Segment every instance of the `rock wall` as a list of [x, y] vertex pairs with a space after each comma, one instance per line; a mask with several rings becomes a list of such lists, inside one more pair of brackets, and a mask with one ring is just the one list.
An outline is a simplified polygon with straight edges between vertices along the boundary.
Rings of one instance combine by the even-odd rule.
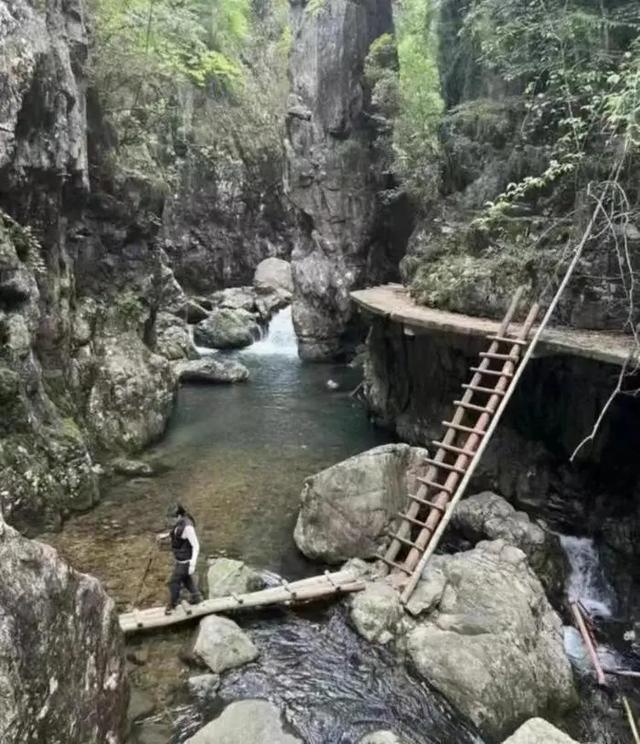
[[175, 379], [167, 361], [154, 353], [156, 316], [164, 308], [178, 313], [185, 298], [155, 241], [162, 202], [147, 183], [109, 173], [101, 164], [108, 142], [96, 101], [87, 95], [85, 69], [89, 46], [82, 3], [49, 0], [44, 7], [22, 0], [14, 3], [0, 2], [0, 28], [2, 93], [0, 104], [0, 390], [4, 410], [0, 430], [0, 478], [3, 513], [16, 525], [34, 530], [56, 523], [68, 510], [88, 507], [97, 499], [98, 487], [93, 460], [96, 454], [138, 449], [161, 433], [172, 406]]
[[0, 740], [5, 744], [58, 744], [99, 742], [118, 744], [123, 741], [128, 695], [125, 673], [124, 648], [114, 604], [94, 578], [74, 571], [60, 559], [52, 548], [23, 538], [0, 519], [0, 559], [2, 566], [0, 586]]
[[391, 6], [389, 0], [327, 0], [316, 12], [301, 0], [293, 0], [291, 10], [294, 39], [290, 62], [291, 92], [287, 120], [285, 190], [296, 211], [298, 226], [292, 258], [295, 291], [293, 315], [302, 358], [320, 360], [337, 356], [353, 341], [353, 316], [348, 292], [369, 282], [380, 282], [394, 277], [405, 246], [408, 217], [401, 221], [405, 202], [395, 193], [393, 180], [377, 160], [375, 142], [379, 136], [363, 76], [364, 61], [372, 41], [393, 29]]

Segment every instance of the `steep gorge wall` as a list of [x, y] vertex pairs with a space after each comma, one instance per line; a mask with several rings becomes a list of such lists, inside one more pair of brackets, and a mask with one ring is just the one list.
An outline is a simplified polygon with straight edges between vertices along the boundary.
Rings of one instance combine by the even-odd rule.
[[378, 131], [363, 73], [364, 62], [372, 41], [394, 29], [389, 0], [328, 0], [317, 10], [301, 0], [294, 0], [291, 9], [294, 39], [290, 62], [291, 90], [287, 121], [285, 188], [296, 212], [298, 226], [292, 258], [295, 291], [293, 313], [301, 357], [314, 360], [329, 359], [342, 353], [353, 341], [354, 318], [349, 297], [349, 290], [396, 277], [397, 265], [404, 251], [409, 221], [402, 198], [397, 196], [392, 176], [381, 167], [375, 141], [384, 133]]
[[54, 523], [69, 510], [89, 507], [99, 495], [94, 454], [136, 450], [161, 434], [172, 404], [175, 380], [167, 360], [153, 352], [156, 317], [162, 306], [178, 307], [183, 295], [155, 242], [159, 205], [146, 184], [130, 179], [110, 182], [102, 177], [99, 159], [94, 158], [101, 146], [100, 118], [88, 116], [85, 71], [88, 43], [83, 7], [80, 2], [50, 0], [45, 9], [25, 1], [0, 4], [2, 58], [0, 112], [0, 369], [3, 412], [0, 436], [0, 477], [3, 514], [22, 528], [35, 529]]

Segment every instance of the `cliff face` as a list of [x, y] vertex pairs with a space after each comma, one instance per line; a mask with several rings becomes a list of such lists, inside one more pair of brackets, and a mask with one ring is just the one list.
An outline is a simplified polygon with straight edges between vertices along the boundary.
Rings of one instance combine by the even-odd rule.
[[349, 343], [349, 335], [353, 327], [349, 291], [365, 284], [392, 278], [404, 249], [404, 233], [395, 223], [402, 205], [394, 197], [392, 177], [382, 172], [374, 146], [378, 135], [363, 75], [364, 62], [371, 43], [380, 36], [394, 30], [389, 0], [327, 0], [316, 12], [303, 2], [294, 2], [291, 9], [294, 40], [290, 62], [291, 92], [287, 123], [285, 188], [297, 214], [298, 228], [292, 259], [295, 293], [293, 311], [301, 356], [310, 360], [336, 357]]
[[88, 50], [82, 4], [50, 0], [45, 8], [26, 2], [0, 3], [0, 42], [2, 46], [0, 114], [0, 372], [3, 413], [0, 435], [0, 477], [4, 514], [16, 524], [33, 530], [56, 521], [70, 509], [88, 507], [98, 496], [92, 454], [137, 449], [161, 433], [172, 403], [175, 380], [167, 361], [153, 352], [156, 316], [163, 307], [178, 308], [183, 295], [155, 242], [158, 201], [146, 185], [129, 180], [107, 181], [88, 152], [100, 150], [99, 118], [88, 123], [85, 66]]

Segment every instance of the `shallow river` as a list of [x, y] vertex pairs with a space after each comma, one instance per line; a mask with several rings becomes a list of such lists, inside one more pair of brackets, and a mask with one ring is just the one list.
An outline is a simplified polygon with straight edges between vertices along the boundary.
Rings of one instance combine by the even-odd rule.
[[[371, 426], [364, 412], [349, 395], [360, 379], [357, 371], [343, 366], [305, 365], [298, 361], [289, 312], [285, 311], [274, 318], [267, 338], [234, 355], [251, 370], [250, 383], [231, 386], [190, 386], [182, 388], [166, 437], [144, 457], [159, 469], [152, 479], [117, 480], [105, 488], [103, 502], [91, 512], [69, 520], [60, 534], [46, 536], [77, 568], [99, 576], [121, 608], [164, 603], [171, 556], [156, 549], [152, 534], [163, 528], [166, 505], [179, 500], [195, 515], [205, 555], [228, 555], [292, 579], [318, 571], [298, 553], [291, 537], [305, 477], [360, 451], [388, 441], [387, 435]], [[350, 744], [375, 728], [392, 728], [415, 744], [463, 744], [481, 741], [438, 695], [403, 669], [386, 651], [368, 645], [349, 628], [341, 605], [328, 605], [300, 612], [270, 611], [239, 618], [262, 652], [258, 662], [224, 676], [219, 701], [204, 710], [186, 696], [185, 681], [192, 672], [181, 660], [181, 652], [191, 637], [192, 628], [131, 639], [129, 650], [146, 661], [131, 668], [132, 683], [155, 701], [155, 709], [144, 726], [133, 731], [131, 742], [181, 742], [217, 712], [222, 702], [259, 696], [273, 700], [309, 744]], [[140, 581], [150, 561], [150, 569], [142, 586]]]

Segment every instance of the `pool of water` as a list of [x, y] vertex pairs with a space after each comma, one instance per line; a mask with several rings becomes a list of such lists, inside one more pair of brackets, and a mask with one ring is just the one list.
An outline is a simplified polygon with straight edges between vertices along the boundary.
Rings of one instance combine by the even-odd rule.
[[[345, 366], [304, 364], [298, 359], [289, 310], [284, 310], [272, 322], [268, 336], [247, 349], [230, 355], [250, 368], [250, 382], [236, 385], [192, 385], [182, 387], [165, 438], [144, 456], [159, 470], [155, 478], [120, 479], [105, 487], [101, 504], [89, 513], [68, 520], [61, 534], [45, 536], [77, 567], [100, 577], [121, 606], [135, 603], [142, 606], [163, 601], [170, 555], [156, 549], [152, 534], [163, 529], [166, 506], [175, 500], [183, 504], [195, 517], [204, 555], [228, 555], [291, 578], [309, 575], [318, 568], [308, 563], [296, 548], [292, 538], [304, 478], [351, 455], [388, 441], [388, 435], [370, 425], [363, 409], [349, 395], [361, 379], [359, 371]], [[151, 559], [151, 566], [142, 587], [139, 583]]]

